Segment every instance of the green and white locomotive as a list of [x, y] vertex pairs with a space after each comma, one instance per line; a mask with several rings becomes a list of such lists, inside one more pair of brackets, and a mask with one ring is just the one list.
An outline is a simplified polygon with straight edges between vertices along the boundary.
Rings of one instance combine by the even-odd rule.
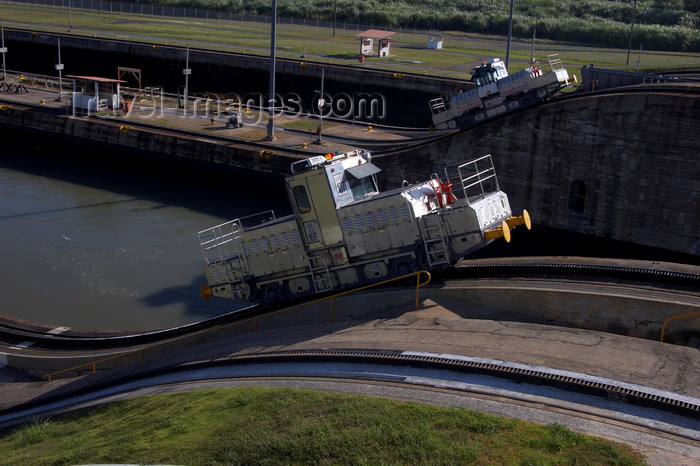
[[202, 295], [207, 299], [212, 296], [274, 305], [312, 294], [359, 286], [400, 276], [419, 270], [443, 270], [460, 259], [497, 238], [510, 239], [510, 228], [523, 224], [530, 228], [530, 218], [525, 210], [521, 216], [513, 217], [507, 195], [500, 190], [490, 155], [446, 168], [443, 180], [435, 173], [426, 181], [414, 184], [404, 181], [402, 187], [379, 193], [375, 175], [381, 170], [372, 163], [370, 152], [363, 150], [355, 150], [347, 153], [313, 157], [293, 163], [285, 183], [294, 214], [278, 218], [271, 211], [233, 220], [199, 232], [199, 238], [206, 264], [205, 273], [208, 284], [202, 286]]

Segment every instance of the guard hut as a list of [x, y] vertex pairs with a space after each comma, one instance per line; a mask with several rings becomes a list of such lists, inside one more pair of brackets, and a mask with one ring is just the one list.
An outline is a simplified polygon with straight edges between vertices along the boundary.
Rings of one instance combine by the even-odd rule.
[[68, 75], [67, 77], [73, 79], [73, 103], [74, 109], [81, 109], [96, 112], [119, 108], [120, 106], [120, 84], [127, 81], [116, 79], [88, 76], [82, 76]]
[[443, 38], [440, 36], [434, 35], [430, 35], [428, 36], [427, 47], [429, 49], [442, 49], [443, 47]]
[[360, 54], [363, 56], [374, 55], [374, 41], [376, 40], [378, 44], [378, 50], [375, 56], [382, 57], [387, 57], [390, 53], [390, 49], [391, 37], [395, 32], [372, 29], [370, 29], [355, 35], [360, 38], [361, 45]]

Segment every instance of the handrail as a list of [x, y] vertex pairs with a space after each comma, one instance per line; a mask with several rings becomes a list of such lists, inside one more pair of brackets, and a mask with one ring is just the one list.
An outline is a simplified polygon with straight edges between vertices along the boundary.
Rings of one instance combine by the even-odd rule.
[[696, 315], [700, 315], [700, 311], [687, 314], [672, 317], [666, 320], [663, 325], [660, 338], [660, 342], [663, 342], [665, 331], [666, 325], [671, 321], [677, 319], [694, 316]]
[[[229, 324], [171, 340], [113, 356], [50, 373], [43, 376], [41, 380], [51, 381], [54, 376], [64, 373], [88, 367], [92, 367], [92, 374], [96, 373], [96, 365], [105, 362], [141, 353], [141, 361], [145, 360], [145, 351], [189, 339], [194, 338], [194, 346], [198, 346], [198, 337], [248, 323], [254, 322], [255, 333], [258, 331], [258, 320], [292, 310], [298, 308], [310, 305], [320, 302], [330, 300], [330, 321], [333, 322], [334, 302], [335, 298], [371, 288], [395, 281], [401, 280], [416, 275], [416, 283], [415, 308], [418, 309], [419, 289], [431, 282], [431, 275], [427, 270], [422, 270], [368, 285], [342, 292], [329, 296], [306, 302], [282, 309]], [[421, 277], [424, 273], [427, 277], [426, 281], [421, 283]]]

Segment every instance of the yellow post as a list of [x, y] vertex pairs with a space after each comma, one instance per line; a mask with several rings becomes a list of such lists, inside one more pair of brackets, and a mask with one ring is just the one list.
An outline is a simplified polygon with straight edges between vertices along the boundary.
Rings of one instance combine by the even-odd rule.
[[420, 282], [420, 273], [419, 273], [417, 274], [416, 275], [416, 290], [415, 305], [415, 309], [418, 310], [418, 306]]
[[672, 317], [666, 320], [663, 325], [660, 338], [660, 342], [663, 342], [665, 331], [665, 329], [668, 323], [673, 320], [698, 315], [700, 315], [700, 312], [694, 312], [692, 313], [686, 314]]

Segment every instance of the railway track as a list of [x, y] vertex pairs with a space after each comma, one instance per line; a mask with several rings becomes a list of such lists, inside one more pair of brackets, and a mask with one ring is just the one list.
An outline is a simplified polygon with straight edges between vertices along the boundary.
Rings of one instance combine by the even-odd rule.
[[[460, 261], [450, 269], [434, 277], [432, 287], [442, 287], [450, 283], [488, 279], [499, 281], [498, 286], [505, 288], [513, 285], [513, 279], [548, 281], [554, 286], [559, 282], [566, 282], [568, 288], [593, 284], [628, 287], [636, 293], [652, 294], [659, 291], [685, 299], [700, 299], [700, 267], [677, 264], [661, 264], [630, 260], [628, 265], [620, 265], [614, 260], [589, 258], [524, 257], [520, 258], [469, 260]], [[53, 349], [89, 348], [94, 349], [124, 347], [154, 343], [195, 333], [243, 320], [265, 313], [259, 306], [251, 306], [216, 318], [172, 328], [133, 333], [113, 332], [97, 332], [89, 330], [69, 329], [57, 334], [54, 327], [0, 318], [0, 342], [12, 345], [27, 339], [35, 341], [34, 348]]]
[[630, 261], [625, 265], [620, 265], [618, 260], [593, 259], [589, 261], [584, 258], [569, 259], [545, 258], [530, 258], [487, 260], [463, 260], [453, 266], [445, 276], [451, 278], [465, 278], [502, 276], [503, 277], [521, 276], [528, 277], [575, 278], [587, 282], [591, 281], [649, 285], [655, 288], [696, 291], [700, 288], [700, 267], [671, 264], [662, 264], [637, 261]]

